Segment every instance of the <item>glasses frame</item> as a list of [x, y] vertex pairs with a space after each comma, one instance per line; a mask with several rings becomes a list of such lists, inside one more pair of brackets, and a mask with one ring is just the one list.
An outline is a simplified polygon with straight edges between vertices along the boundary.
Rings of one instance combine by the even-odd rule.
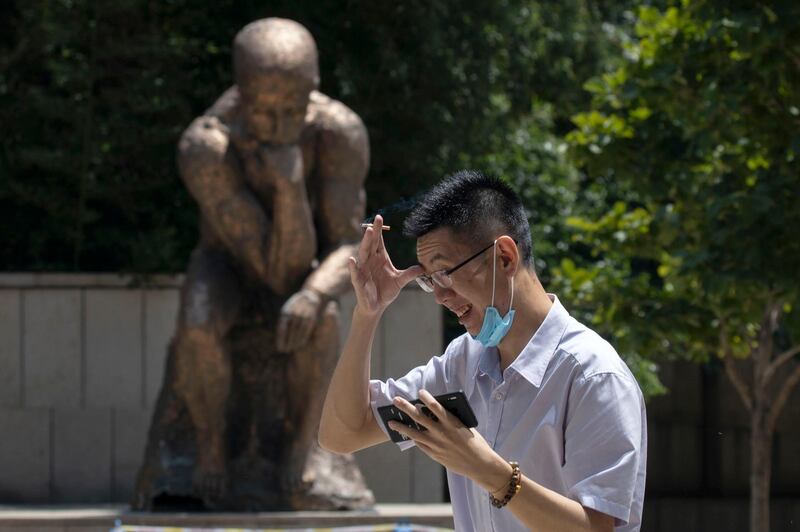
[[494, 246], [496, 241], [496, 240], [460, 263], [446, 270], [439, 270], [428, 275], [422, 275], [417, 277], [416, 280], [418, 284], [425, 292], [430, 293], [434, 292], [433, 285], [434, 283], [442, 288], [448, 288], [453, 285], [451, 280], [449, 286], [445, 286], [433, 277], [439, 275], [444, 275], [449, 278], [450, 275]]

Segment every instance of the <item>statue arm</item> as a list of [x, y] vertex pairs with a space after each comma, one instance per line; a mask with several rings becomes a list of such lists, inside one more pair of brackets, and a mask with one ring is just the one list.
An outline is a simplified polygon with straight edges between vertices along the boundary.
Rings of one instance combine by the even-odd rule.
[[369, 145], [367, 131], [359, 117], [339, 102], [333, 104], [325, 127], [320, 130], [316, 171], [321, 187], [318, 216], [318, 221], [321, 255], [321, 264], [306, 280], [304, 288], [310, 289], [326, 298], [335, 298], [350, 289], [350, 279], [347, 263], [348, 257], [355, 255], [362, 232], [360, 225], [364, 219], [365, 201], [364, 183], [369, 165]]
[[317, 252], [317, 237], [305, 182], [302, 153], [300, 147], [296, 145], [261, 147], [263, 171], [270, 175], [275, 191], [272, 206], [273, 222], [267, 256], [270, 274], [269, 284], [275, 293], [284, 294], [305, 276], [311, 267]]
[[204, 116], [195, 120], [183, 134], [178, 147], [178, 165], [180, 175], [190, 193], [197, 202], [203, 217], [234, 257], [244, 265], [245, 269], [259, 279], [267, 280], [269, 271], [265, 253], [271, 229], [271, 225], [263, 209], [244, 183], [240, 170], [232, 152], [229, 148], [229, 135], [227, 129], [217, 118]]

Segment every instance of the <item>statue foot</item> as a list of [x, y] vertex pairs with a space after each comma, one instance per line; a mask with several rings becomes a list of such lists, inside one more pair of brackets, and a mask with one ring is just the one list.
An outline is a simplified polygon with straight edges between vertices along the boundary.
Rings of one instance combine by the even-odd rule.
[[220, 458], [216, 459], [205, 458], [198, 461], [193, 474], [192, 485], [194, 494], [203, 500], [204, 504], [208, 507], [214, 509], [224, 498], [227, 491], [227, 473], [225, 460]]

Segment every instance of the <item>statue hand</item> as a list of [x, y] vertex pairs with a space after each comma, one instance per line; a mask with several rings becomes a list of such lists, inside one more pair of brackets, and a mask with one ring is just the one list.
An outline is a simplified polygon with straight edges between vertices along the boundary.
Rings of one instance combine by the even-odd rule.
[[397, 270], [392, 263], [384, 244], [382, 232], [383, 218], [377, 214], [372, 227], [367, 228], [358, 249], [357, 257], [349, 257], [348, 266], [357, 301], [357, 309], [369, 315], [380, 315], [397, 297], [401, 289], [416, 277], [424, 273], [423, 267], [416, 265], [404, 270]]
[[303, 289], [289, 298], [283, 306], [281, 310], [277, 328], [277, 349], [282, 352], [291, 352], [302, 347], [308, 342], [319, 319], [323, 299], [314, 290]]
[[263, 172], [275, 185], [279, 187], [286, 184], [295, 185], [302, 183], [304, 178], [302, 150], [297, 144], [290, 144], [288, 145], [261, 145], [258, 151], [258, 158]]

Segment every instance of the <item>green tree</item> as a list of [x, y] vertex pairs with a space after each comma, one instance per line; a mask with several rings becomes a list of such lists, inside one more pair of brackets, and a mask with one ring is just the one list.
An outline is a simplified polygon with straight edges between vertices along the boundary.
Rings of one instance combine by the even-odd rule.
[[0, 142], [0, 224], [4, 245], [0, 252], [0, 270], [66, 270], [181, 271], [196, 237], [196, 209], [175, 175], [174, 148], [182, 129], [231, 83], [230, 47], [234, 34], [247, 22], [264, 16], [284, 16], [305, 24], [315, 36], [320, 50], [322, 91], [347, 103], [363, 117], [371, 135], [372, 165], [367, 185], [369, 211], [385, 210], [398, 222], [414, 196], [459, 166], [483, 162], [488, 153], [504, 159], [503, 139], [540, 115], [537, 105], [551, 105], [544, 131], [566, 132], [570, 117], [588, 101], [579, 88], [583, 80], [603, 69], [611, 48], [624, 36], [615, 33], [615, 23], [624, 18], [627, 3], [574, 0], [548, 5], [522, 0], [490, 2], [443, 1], [433, 4], [416, 0], [387, 3], [360, 0], [347, 2], [222, 0], [212, 3], [195, 0], [101, 2], [97, 0], [15, 0], [0, 4], [0, 119], [6, 128]]
[[585, 183], [586, 214], [571, 219], [575, 241], [586, 248], [587, 264], [564, 261], [559, 268], [570, 290], [584, 300], [627, 349], [646, 357], [662, 355], [683, 356], [699, 361], [719, 358], [751, 418], [751, 480], [750, 531], [768, 531], [772, 435], [776, 421], [793, 388], [800, 382], [800, 322], [798, 272], [800, 268], [800, 208], [800, 41], [800, 5], [795, 2], [728, 2], [687, 0], [667, 9], [642, 8], [638, 13], [637, 38], [627, 49], [628, 63], [586, 85], [595, 97], [590, 111], [575, 116], [576, 128], [569, 137], [591, 180]]

